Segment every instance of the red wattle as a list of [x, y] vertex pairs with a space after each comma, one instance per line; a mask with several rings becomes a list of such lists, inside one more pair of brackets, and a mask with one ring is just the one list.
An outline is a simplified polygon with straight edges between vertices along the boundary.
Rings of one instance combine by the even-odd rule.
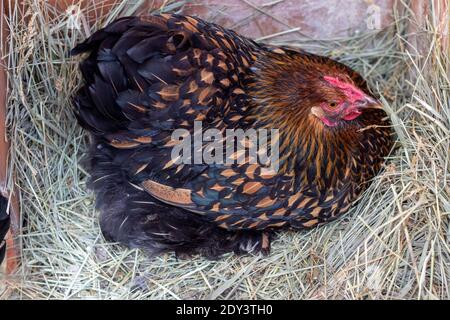
[[333, 127], [336, 126], [337, 123], [330, 120], [325, 117], [321, 118], [320, 118], [323, 123], [329, 127]]
[[344, 120], [348, 120], [347, 121], [356, 119], [360, 114], [361, 116], [361, 112], [354, 110], [356, 111], [352, 111], [347, 114], [343, 117]]

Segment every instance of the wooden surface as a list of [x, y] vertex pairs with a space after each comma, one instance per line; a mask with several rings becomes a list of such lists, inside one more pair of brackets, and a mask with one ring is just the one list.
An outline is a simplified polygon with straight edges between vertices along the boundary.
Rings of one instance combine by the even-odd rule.
[[[196, 0], [187, 2], [181, 13], [199, 16], [209, 21], [214, 21], [226, 27], [231, 28], [244, 35], [254, 38], [264, 38], [277, 33], [285, 33], [277, 37], [277, 40], [291, 40], [303, 35], [314, 38], [331, 38], [351, 35], [368, 31], [373, 27], [369, 22], [372, 7], [379, 11], [380, 17], [379, 29], [392, 23], [392, 10], [395, 0], [324, 0], [320, 1], [304, 0]], [[48, 0], [49, 5], [54, 6], [60, 12], [65, 12], [70, 5], [75, 4], [81, 7], [88, 8], [88, 19], [91, 23], [97, 20], [99, 16], [113, 7], [117, 0], [96, 1], [76, 0]], [[151, 9], [160, 8], [168, 2], [161, 0], [147, 0], [141, 7], [138, 12], [144, 13]], [[130, 7], [134, 2], [130, 1]]]

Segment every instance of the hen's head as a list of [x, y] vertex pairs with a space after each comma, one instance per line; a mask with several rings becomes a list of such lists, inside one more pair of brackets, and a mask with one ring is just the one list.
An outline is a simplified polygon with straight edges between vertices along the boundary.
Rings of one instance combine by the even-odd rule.
[[334, 74], [319, 76], [315, 81], [316, 101], [312, 101], [310, 112], [328, 127], [333, 127], [343, 122], [355, 120], [368, 108], [381, 108], [378, 101], [358, 88], [350, 78], [345, 74], [338, 75]]
[[257, 106], [257, 117], [264, 122], [274, 122], [283, 127], [296, 127], [306, 125], [312, 125], [325, 128], [340, 128], [355, 124], [368, 109], [382, 109], [380, 103], [371, 96], [363, 79], [355, 72], [341, 64], [327, 58], [306, 54], [289, 55], [285, 54], [273, 54], [259, 61], [254, 69], [257, 79], [254, 86], [255, 90], [253, 96]]

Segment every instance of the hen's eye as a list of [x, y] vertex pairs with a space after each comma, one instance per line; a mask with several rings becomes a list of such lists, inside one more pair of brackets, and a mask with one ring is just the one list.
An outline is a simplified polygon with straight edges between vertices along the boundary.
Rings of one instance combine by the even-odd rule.
[[337, 103], [335, 102], [330, 102], [329, 105], [329, 107], [333, 108], [337, 107]]

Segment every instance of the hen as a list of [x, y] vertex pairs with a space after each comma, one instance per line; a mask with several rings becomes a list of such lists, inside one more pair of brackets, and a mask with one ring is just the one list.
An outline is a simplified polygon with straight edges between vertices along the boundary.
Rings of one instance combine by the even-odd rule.
[[[72, 49], [72, 54], [89, 53], [80, 64], [84, 84], [74, 98], [74, 110], [80, 124], [91, 133], [91, 147], [88, 153], [87, 168], [91, 176], [90, 185], [95, 192], [102, 231], [107, 239], [156, 253], [171, 251], [185, 255], [200, 254], [213, 258], [227, 252], [243, 253], [270, 252], [270, 234], [281, 228], [309, 228], [331, 221], [346, 212], [379, 170], [392, 145], [388, 119], [380, 105], [371, 95], [365, 82], [360, 75], [341, 63], [297, 49], [260, 44], [215, 24], [194, 17], [177, 15], [120, 18]], [[180, 161], [171, 154], [180, 141], [172, 137], [177, 129], [196, 136], [195, 121], [201, 122], [203, 134], [210, 128], [222, 133], [230, 129], [277, 129], [279, 134], [257, 144], [264, 149], [278, 152], [275, 169], [267, 170], [267, 165], [247, 159], [233, 164]], [[238, 143], [246, 153], [255, 146], [246, 138]], [[232, 153], [231, 160], [242, 160], [241, 154]], [[194, 146], [191, 151], [195, 153], [199, 148]]]

